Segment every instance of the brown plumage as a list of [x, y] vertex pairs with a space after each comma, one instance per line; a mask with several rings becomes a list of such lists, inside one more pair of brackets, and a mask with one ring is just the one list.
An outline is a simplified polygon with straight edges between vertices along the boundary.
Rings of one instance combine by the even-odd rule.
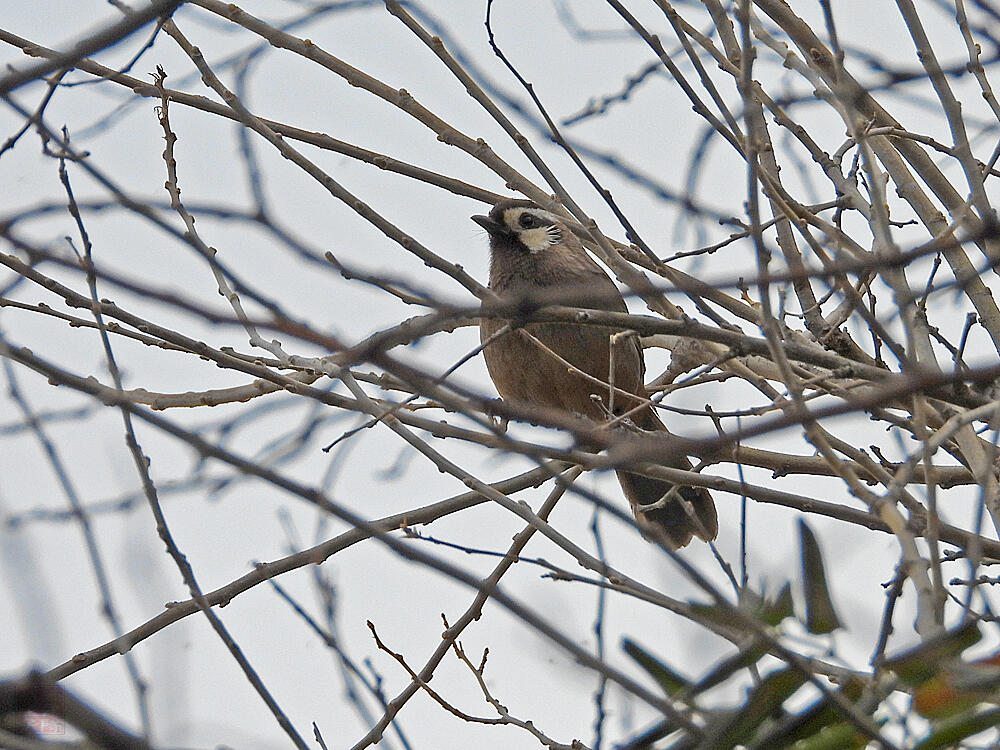
[[[489, 286], [497, 295], [518, 297], [601, 310], [627, 312], [626, 304], [615, 284], [558, 217], [523, 199], [498, 202], [488, 215], [471, 217], [489, 233], [491, 254]], [[604, 423], [608, 419], [611, 336], [619, 331], [612, 328], [566, 323], [528, 323], [488, 343], [484, 349], [485, 364], [498, 391], [504, 399], [524, 405], [557, 408]], [[675, 497], [662, 507], [643, 512], [642, 507], [658, 502], [673, 486], [669, 483], [620, 470], [616, 474], [642, 533], [649, 538], [677, 547], [685, 546], [694, 535], [706, 540], [715, 539], [718, 527], [716, 510], [711, 496], [704, 488], [682, 487], [676, 492], [690, 505], [694, 518]], [[635, 336], [617, 338], [614, 351], [614, 386], [627, 393], [616, 392], [610, 410], [617, 417], [642, 403], [628, 393], [645, 399], [644, 364], [640, 344]], [[631, 422], [645, 431], [667, 431], [651, 406], [632, 413]], [[507, 321], [482, 317], [480, 324], [482, 342], [486, 343]], [[597, 383], [569, 370], [552, 353], [601, 382]], [[690, 461], [685, 456], [670, 463], [672, 467], [690, 470]], [[532, 337], [552, 351], [546, 352]]]

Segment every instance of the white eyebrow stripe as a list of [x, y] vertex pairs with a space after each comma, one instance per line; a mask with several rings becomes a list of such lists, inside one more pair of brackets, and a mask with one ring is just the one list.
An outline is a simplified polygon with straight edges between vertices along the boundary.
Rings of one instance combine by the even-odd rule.
[[556, 217], [551, 213], [539, 208], [526, 208], [521, 210], [538, 217], [550, 223], [555, 223]]
[[549, 223], [554, 223], [558, 220], [553, 214], [540, 208], [522, 207], [513, 207], [505, 210], [503, 216], [504, 223], [509, 227], [515, 229], [519, 229], [516, 224], [517, 217], [522, 213], [528, 213], [544, 220]]

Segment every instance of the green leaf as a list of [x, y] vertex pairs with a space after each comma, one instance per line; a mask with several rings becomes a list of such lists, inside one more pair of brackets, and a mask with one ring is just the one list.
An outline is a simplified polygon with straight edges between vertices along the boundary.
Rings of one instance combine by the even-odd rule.
[[961, 692], [975, 692], [994, 695], [1000, 687], [1000, 666], [979, 662], [968, 663], [964, 662], [950, 663], [949, 668], [951, 672], [951, 682], [955, 689]]
[[919, 685], [934, 677], [943, 661], [957, 657], [965, 650], [983, 638], [978, 625], [974, 620], [964, 625], [885, 660], [882, 666], [895, 672], [903, 682], [912, 687]]
[[[766, 598], [749, 587], [741, 589], [738, 607], [742, 612], [750, 614], [769, 626], [777, 626], [784, 618], [794, 616], [794, 611], [790, 584], [786, 583], [774, 599]], [[741, 633], [744, 629], [734, 620], [732, 605], [691, 601], [690, 605], [693, 614], [703, 621], [714, 623], [732, 631], [737, 628]]]
[[778, 594], [776, 598], [770, 601], [765, 601], [759, 615], [761, 620], [768, 625], [772, 626], [776, 626], [785, 619], [794, 616], [794, 609], [790, 583], [786, 582]]
[[721, 626], [730, 630], [740, 627], [734, 619], [732, 612], [732, 606], [713, 603], [707, 603], [694, 601], [690, 601], [689, 604], [693, 615], [695, 619], [716, 624]]
[[801, 558], [806, 610], [806, 628], [813, 634], [823, 634], [831, 632], [841, 627], [841, 623], [836, 613], [829, 593], [821, 551], [815, 536], [803, 519], [799, 523], [801, 547]]
[[[766, 733], [757, 736], [749, 746], [753, 750], [780, 750], [794, 746], [799, 750], [798, 742], [816, 742], [816, 748], [827, 747], [825, 742], [829, 742], [831, 747], [840, 747], [836, 738], [841, 736], [840, 730], [832, 731], [821, 741], [820, 736], [844, 723], [843, 712], [825, 696], [821, 696], [802, 712], [785, 717]], [[864, 693], [865, 683], [860, 679], [850, 676], [836, 691], [839, 695], [852, 704], [859, 700]], [[867, 737], [858, 732], [853, 725], [850, 725], [855, 736], [851, 741], [861, 744], [845, 744], [844, 747], [864, 747], [867, 743]]]
[[754, 664], [767, 654], [767, 646], [761, 641], [756, 639], [743, 645], [737, 653], [721, 661], [706, 675], [695, 684], [691, 691], [692, 696], [697, 695], [723, 682], [737, 672]]
[[[860, 750], [868, 746], [869, 738], [858, 730], [854, 725], [846, 721], [842, 721], [823, 728], [815, 734], [798, 742], [795, 746], [795, 750]], [[778, 746], [769, 746], [773, 750], [778, 750]]]
[[1000, 708], [994, 707], [980, 711], [974, 710], [941, 721], [935, 724], [930, 734], [916, 746], [914, 750], [939, 750], [953, 746], [962, 740], [996, 726], [1000, 724]]
[[688, 688], [691, 683], [660, 660], [641, 647], [631, 639], [625, 638], [623, 642], [623, 650], [637, 662], [646, 672], [652, 676], [668, 696], [673, 696]]
[[718, 727], [710, 727], [700, 746], [709, 747], [713, 750], [729, 750], [738, 744], [744, 743], [761, 724], [773, 716], [787, 699], [797, 691], [807, 678], [800, 670], [789, 667], [771, 673], [765, 677], [761, 683], [751, 690], [747, 700], [741, 709]]
[[[775, 598], [769, 598], [748, 587], [740, 588], [739, 605], [741, 610], [751, 614], [762, 622], [770, 626], [776, 626], [787, 617], [794, 617], [794, 610], [790, 583], [786, 582]], [[713, 613], [709, 613], [710, 618], [719, 619]], [[713, 605], [693, 605], [699, 607], [709, 607]], [[721, 615], [730, 618], [728, 612]]]

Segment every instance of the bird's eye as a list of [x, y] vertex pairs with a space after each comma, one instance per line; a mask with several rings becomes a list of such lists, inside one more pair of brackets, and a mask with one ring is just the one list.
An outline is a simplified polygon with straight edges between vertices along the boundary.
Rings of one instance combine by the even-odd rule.
[[526, 212], [527, 213], [522, 213], [519, 217], [518, 222], [521, 227], [526, 229], [535, 226], [537, 221], [536, 217], [531, 214]]

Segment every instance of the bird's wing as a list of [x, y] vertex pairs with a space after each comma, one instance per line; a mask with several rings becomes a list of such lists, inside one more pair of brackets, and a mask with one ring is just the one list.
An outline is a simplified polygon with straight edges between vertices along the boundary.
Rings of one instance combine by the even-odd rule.
[[[588, 257], [588, 273], [586, 274], [590, 303], [582, 306], [612, 312], [629, 312], [626, 303], [617, 286], [604, 269]], [[618, 362], [616, 370], [621, 372], [619, 383], [638, 394], [644, 383], [645, 368], [641, 345], [637, 335], [616, 340], [615, 357]]]

